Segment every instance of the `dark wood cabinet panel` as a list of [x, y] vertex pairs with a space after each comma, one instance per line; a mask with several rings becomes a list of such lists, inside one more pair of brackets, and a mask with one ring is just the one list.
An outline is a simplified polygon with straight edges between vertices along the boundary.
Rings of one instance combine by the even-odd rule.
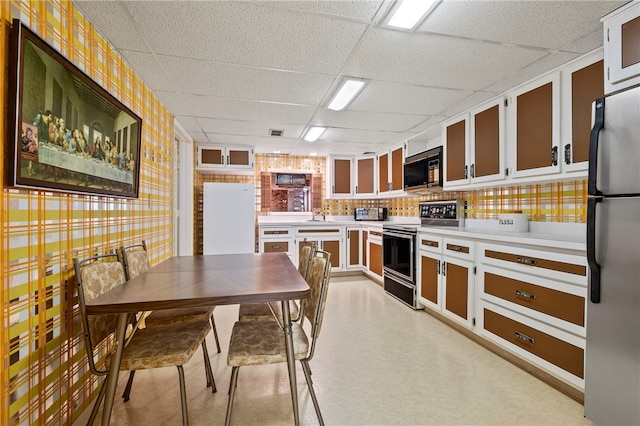
[[446, 159], [445, 159], [447, 167], [445, 180], [450, 182], [463, 179], [465, 178], [466, 156], [465, 152], [466, 138], [466, 121], [463, 120], [446, 127]]
[[360, 245], [359, 230], [348, 230], [349, 250], [349, 259], [348, 266], [352, 266], [359, 265]]
[[499, 106], [496, 105], [473, 116], [474, 122], [474, 153], [475, 160], [473, 177], [480, 177], [498, 174], [500, 171], [500, 127]]
[[517, 158], [516, 165], [518, 171], [534, 169], [552, 165], [553, 123], [553, 83], [551, 82], [517, 96], [516, 139]]
[[340, 267], [340, 240], [322, 241], [322, 248], [327, 252], [331, 253], [331, 266], [335, 268]]
[[379, 179], [379, 192], [387, 192], [388, 190], [389, 177], [388, 173], [389, 161], [389, 154], [383, 154], [378, 157]]
[[403, 148], [399, 147], [391, 152], [392, 173], [391, 186], [391, 190], [403, 190]]
[[362, 232], [361, 248], [362, 252], [362, 263], [364, 267], [367, 267], [367, 258], [368, 238], [368, 231], [364, 230]]
[[333, 161], [334, 171], [333, 169], [334, 177], [334, 181], [333, 194], [351, 194], [351, 160], [345, 159], [334, 159]]
[[370, 256], [370, 271], [378, 275], [382, 276], [382, 246], [379, 244], [371, 243], [369, 244]]
[[469, 283], [468, 279], [469, 269], [465, 267], [448, 262], [446, 265], [446, 309], [463, 319], [468, 320], [468, 292]]
[[356, 193], [363, 194], [370, 194], [374, 193], [374, 158], [364, 158], [357, 160], [357, 189]]
[[572, 129], [571, 160], [572, 163], [588, 161], [589, 157], [589, 142], [591, 127], [591, 120], [592, 102], [598, 98], [604, 96], [604, 61], [602, 60], [597, 62], [572, 73], [571, 84]]
[[201, 163], [204, 165], [220, 165], [224, 164], [223, 159], [223, 152], [221, 149], [203, 148], [201, 150]]
[[425, 256], [421, 256], [421, 296], [435, 304], [438, 304], [438, 261], [437, 259]]

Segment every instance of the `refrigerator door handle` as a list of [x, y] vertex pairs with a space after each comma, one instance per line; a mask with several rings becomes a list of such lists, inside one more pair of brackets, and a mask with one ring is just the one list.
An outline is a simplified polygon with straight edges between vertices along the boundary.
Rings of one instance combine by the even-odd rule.
[[597, 187], [597, 162], [599, 138], [600, 130], [604, 129], [605, 107], [605, 97], [595, 99], [594, 104], [595, 111], [594, 118], [594, 125], [590, 133], [589, 152], [588, 179], [588, 195], [602, 195], [602, 193]]
[[597, 204], [603, 201], [603, 198], [588, 198], [587, 213], [587, 259], [590, 270], [590, 277], [589, 292], [591, 303], [600, 303], [600, 295], [601, 291], [600, 282], [600, 266], [597, 261], [596, 256], [596, 208]]

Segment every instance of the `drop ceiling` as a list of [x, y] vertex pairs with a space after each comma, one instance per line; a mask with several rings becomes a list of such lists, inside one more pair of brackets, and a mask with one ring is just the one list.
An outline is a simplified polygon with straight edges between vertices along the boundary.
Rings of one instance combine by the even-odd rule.
[[[255, 146], [257, 153], [279, 152], [294, 155], [352, 155], [380, 151], [408, 139], [422, 140], [438, 133], [436, 124], [603, 45], [601, 17], [623, 5], [628, 1], [442, 1], [414, 31], [393, 30], [383, 24], [394, 1], [208, 1], [74, 1], [95, 28], [110, 42], [196, 142]], [[362, 78], [369, 82], [356, 99], [344, 111], [332, 111], [325, 107], [344, 77]], [[310, 144], [301, 138], [310, 126], [329, 127], [319, 140]], [[270, 130], [283, 130], [283, 136], [270, 136]]]

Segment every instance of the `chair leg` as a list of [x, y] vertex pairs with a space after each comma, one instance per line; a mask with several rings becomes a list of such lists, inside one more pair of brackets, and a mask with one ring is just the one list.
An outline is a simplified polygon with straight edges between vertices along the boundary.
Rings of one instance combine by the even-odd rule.
[[307, 360], [301, 360], [301, 362], [309, 390], [320, 425], [324, 426], [324, 422], [320, 411], [316, 395], [313, 388], [311, 377], [311, 372], [309, 364]]
[[130, 397], [130, 393], [135, 373], [135, 370], [131, 370], [129, 376], [125, 389], [123, 393], [122, 397], [124, 401], [125, 402], [129, 401]]
[[87, 425], [91, 426], [94, 422], [97, 415], [98, 411], [106, 392], [106, 379], [105, 377], [101, 386], [97, 397], [91, 412], [90, 417], [87, 423]]
[[237, 366], [232, 368], [231, 378], [230, 380], [229, 397], [227, 410], [225, 424], [227, 426], [229, 426], [232, 413], [232, 409], [237, 383], [239, 368]]
[[179, 374], [180, 392], [181, 399], [182, 413], [183, 426], [188, 426], [188, 418], [187, 403], [186, 392], [185, 379], [183, 367], [181, 365], [177, 366]]
[[205, 339], [202, 342], [203, 353], [205, 366], [205, 371], [207, 378], [207, 387], [212, 386], [212, 393], [217, 392], [217, 389], [210, 361]]
[[221, 349], [218, 336], [217, 330], [213, 314], [212, 313], [210, 320], [212, 327], [215, 339], [217, 349], [217, 353], [221, 353]]

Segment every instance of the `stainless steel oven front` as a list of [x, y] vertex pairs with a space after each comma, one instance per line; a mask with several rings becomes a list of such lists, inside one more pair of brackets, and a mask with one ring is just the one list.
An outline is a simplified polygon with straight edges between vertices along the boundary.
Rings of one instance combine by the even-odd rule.
[[382, 244], [383, 252], [383, 279], [385, 291], [409, 306], [414, 309], [419, 309], [423, 308], [417, 302], [417, 295], [415, 257], [416, 250], [417, 230], [417, 226], [383, 225], [383, 240]]

